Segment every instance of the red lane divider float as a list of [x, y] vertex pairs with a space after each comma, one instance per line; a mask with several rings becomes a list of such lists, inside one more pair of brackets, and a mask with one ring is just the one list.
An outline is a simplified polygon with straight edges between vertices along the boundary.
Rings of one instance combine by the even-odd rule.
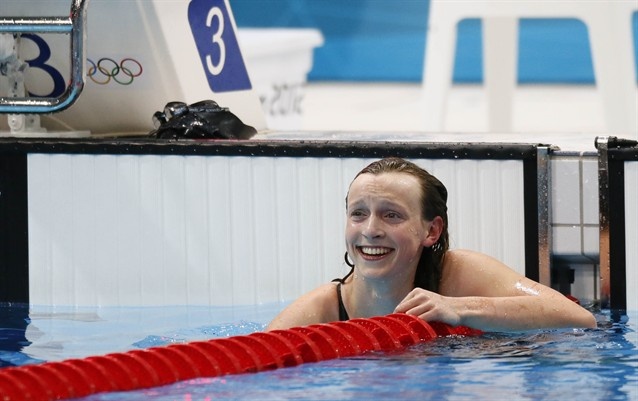
[[476, 336], [483, 332], [465, 327], [453, 327], [440, 323], [427, 323], [416, 317], [404, 314], [393, 314], [385, 316], [313, 325], [282, 330], [179, 344], [70, 360], [5, 368], [0, 370], [0, 400], [60, 400], [87, 396], [96, 393], [114, 391], [127, 391], [164, 385], [198, 377], [212, 377], [262, 371], [331, 359], [359, 355], [371, 351], [387, 351], [396, 350], [442, 336], [455, 335]]

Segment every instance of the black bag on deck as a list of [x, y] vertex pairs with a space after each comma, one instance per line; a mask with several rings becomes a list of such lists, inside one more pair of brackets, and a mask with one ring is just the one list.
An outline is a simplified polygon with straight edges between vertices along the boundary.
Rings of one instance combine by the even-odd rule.
[[160, 139], [248, 139], [257, 134], [255, 128], [245, 124], [227, 108], [221, 107], [213, 100], [204, 100], [190, 105], [180, 102], [168, 102], [163, 111], [158, 111], [152, 116], [156, 129], [148, 134], [152, 137]]

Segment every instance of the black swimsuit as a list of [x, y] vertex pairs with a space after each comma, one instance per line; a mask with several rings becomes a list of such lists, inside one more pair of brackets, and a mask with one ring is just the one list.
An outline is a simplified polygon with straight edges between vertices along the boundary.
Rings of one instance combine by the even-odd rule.
[[344, 321], [349, 320], [349, 316], [346, 310], [344, 305], [342, 296], [341, 289], [342, 282], [338, 282], [337, 286], [336, 286], [338, 301], [339, 315], [339, 319], [340, 321]]

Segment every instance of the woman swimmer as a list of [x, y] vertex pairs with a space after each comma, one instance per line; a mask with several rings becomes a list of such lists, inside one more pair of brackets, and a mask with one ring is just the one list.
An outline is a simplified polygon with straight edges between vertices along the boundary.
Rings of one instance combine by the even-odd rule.
[[345, 277], [323, 285], [299, 298], [281, 312], [268, 326], [268, 330], [357, 318], [363, 318], [401, 312], [418, 316], [426, 321], [439, 321], [455, 326], [462, 325], [486, 331], [516, 331], [544, 328], [577, 327], [596, 328], [596, 320], [591, 313], [555, 290], [528, 279], [491, 257], [473, 251], [448, 249], [447, 190], [438, 179], [411, 162], [398, 158], [387, 158], [372, 163], [359, 172], [351, 184], [346, 198], [347, 218], [345, 234], [347, 251], [346, 262], [353, 268]]

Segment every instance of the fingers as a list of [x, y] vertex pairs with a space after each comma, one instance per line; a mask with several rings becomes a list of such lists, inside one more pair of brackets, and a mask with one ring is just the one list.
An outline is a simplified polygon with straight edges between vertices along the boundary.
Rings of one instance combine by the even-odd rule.
[[446, 298], [432, 292], [421, 289], [415, 289], [408, 294], [399, 304], [395, 309], [395, 313], [404, 313], [418, 317], [425, 321], [437, 321], [449, 324], [456, 325], [459, 323], [459, 316], [448, 303]]
[[400, 313], [406, 313], [412, 315], [419, 315], [426, 312], [433, 307], [432, 302], [432, 295], [436, 295], [435, 294], [425, 290], [418, 288], [411, 291], [399, 304], [395, 309], [395, 312]]

